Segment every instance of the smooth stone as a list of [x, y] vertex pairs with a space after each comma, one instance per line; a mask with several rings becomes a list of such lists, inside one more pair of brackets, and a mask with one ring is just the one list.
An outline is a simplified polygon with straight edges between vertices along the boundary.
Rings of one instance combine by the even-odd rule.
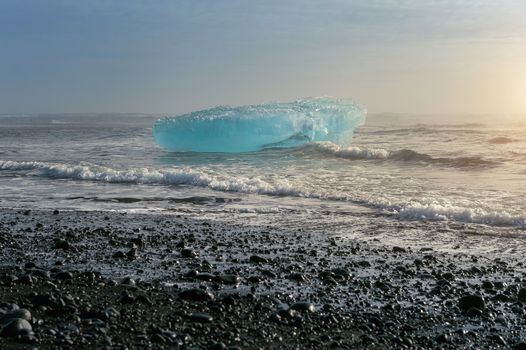
[[207, 347], [207, 350], [226, 350], [227, 348], [227, 347], [224, 343], [220, 342], [218, 343], [214, 343]]
[[54, 295], [48, 294], [38, 294], [30, 298], [30, 299], [33, 305], [36, 306], [50, 306], [52, 307], [56, 305], [57, 301], [57, 300]]
[[280, 317], [277, 319], [292, 319], [297, 316], [297, 311], [291, 308], [287, 309], [282, 309], [278, 310], [276, 315]]
[[210, 315], [206, 313], [200, 313], [199, 312], [191, 314], [190, 319], [192, 322], [205, 323], [209, 323], [213, 321], [213, 317]]
[[268, 263], [268, 259], [265, 258], [257, 255], [252, 255], [249, 260], [252, 263]]
[[445, 343], [449, 342], [450, 338], [448, 334], [441, 334], [437, 336], [435, 340], [436, 340], [437, 343]]
[[293, 304], [289, 307], [293, 310], [302, 311], [315, 312], [316, 310], [315, 305], [309, 302], [298, 302]]
[[392, 248], [392, 252], [395, 253], [405, 253], [406, 251], [407, 250], [401, 247], [395, 246]]
[[338, 277], [345, 279], [347, 279], [351, 277], [351, 273], [347, 270], [342, 268], [334, 268], [330, 271], [335, 275]]
[[62, 239], [59, 239], [55, 241], [55, 243], [54, 247], [57, 249], [68, 250], [72, 249], [72, 248], [71, 244], [67, 241]]
[[303, 282], [307, 281], [307, 277], [303, 274], [299, 273], [290, 273], [292, 274], [288, 275], [288, 279], [299, 282]]
[[121, 251], [116, 251], [118, 252], [114, 253], [112, 257], [115, 259], [122, 259], [126, 258], [126, 254], [125, 253]]
[[22, 284], [31, 285], [33, 285], [35, 281], [36, 277], [34, 277], [30, 274], [25, 274], [20, 276], [18, 282]]
[[119, 300], [119, 303], [124, 304], [133, 304], [135, 301], [135, 297], [127, 293], [123, 293]]
[[209, 301], [214, 299], [214, 297], [211, 293], [201, 289], [196, 288], [192, 288], [192, 289], [185, 290], [179, 293], [179, 297], [186, 300], [195, 301]]
[[102, 312], [103, 316], [107, 319], [114, 319], [120, 317], [120, 312], [116, 309], [113, 307], [108, 307]]
[[181, 256], [184, 258], [196, 258], [198, 255], [194, 250], [187, 248], [181, 250]]
[[500, 294], [496, 294], [492, 299], [492, 300], [502, 302], [510, 302], [511, 300], [512, 299], [508, 296], [504, 294], [498, 293]]
[[459, 308], [465, 311], [469, 310], [471, 308], [476, 308], [480, 310], [482, 310], [486, 309], [486, 305], [485, 301], [483, 297], [479, 295], [466, 295], [459, 300], [459, 305], [458, 303]]
[[484, 281], [482, 284], [482, 288], [489, 290], [494, 289], [495, 286], [494, 285], [491, 281]]
[[482, 315], [482, 311], [479, 309], [474, 307], [470, 307], [466, 312], [466, 314], [470, 317], [478, 317]]
[[224, 274], [226, 275], [221, 275], [219, 276], [219, 280], [221, 283], [228, 284], [236, 284], [240, 283], [240, 277], [236, 275], [232, 274]]
[[65, 272], [64, 271], [57, 273], [55, 276], [56, 279], [61, 280], [69, 280], [73, 279], [73, 274], [70, 272]]
[[141, 294], [139, 295], [137, 295], [135, 299], [138, 302], [147, 305], [152, 305], [152, 304], [151, 300], [145, 295]]
[[7, 313], [1, 318], [1, 323], [6, 323], [13, 319], [19, 318], [27, 321], [31, 321], [32, 317], [31, 312], [27, 309], [17, 309], [19, 310], [14, 310]]
[[50, 271], [38, 268], [33, 269], [27, 271], [35, 276], [45, 279], [49, 279], [51, 276], [51, 275]]
[[14, 318], [3, 326], [2, 330], [0, 332], [0, 336], [7, 337], [14, 337], [32, 332], [32, 326], [27, 320], [19, 318]]
[[214, 274], [206, 273], [198, 273], [198, 274], [194, 276], [194, 278], [200, 280], [205, 281], [209, 281], [213, 280], [216, 276], [212, 275]]
[[492, 335], [491, 337], [491, 341], [492, 340], [498, 344], [504, 346], [508, 345], [507, 344], [503, 337], [499, 335]]

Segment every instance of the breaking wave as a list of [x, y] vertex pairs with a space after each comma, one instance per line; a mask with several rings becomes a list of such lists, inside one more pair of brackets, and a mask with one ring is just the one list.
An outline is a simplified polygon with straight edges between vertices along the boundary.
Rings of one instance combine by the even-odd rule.
[[[279, 196], [301, 197], [325, 200], [345, 201], [375, 209], [404, 220], [448, 220], [489, 225], [526, 227], [526, 217], [523, 213], [509, 212], [504, 209], [493, 209], [489, 206], [481, 206], [474, 202], [467, 202], [457, 205], [444, 201], [430, 200], [423, 198], [405, 202], [398, 197], [386, 198], [379, 194], [375, 196], [360, 194], [358, 190], [347, 193], [338, 192], [330, 193], [315, 185], [297, 180], [274, 176], [270, 177], [252, 177], [226, 174], [205, 168], [179, 168], [157, 169], [142, 168], [116, 169], [88, 164], [77, 165], [41, 162], [0, 161], [0, 171], [28, 171], [26, 175], [44, 177], [55, 179], [68, 179], [112, 183], [194, 186], [218, 191]], [[388, 160], [392, 153], [375, 150], [346, 149], [338, 151], [341, 156], [349, 157], [374, 157]], [[125, 204], [128, 199], [122, 199], [118, 201]]]
[[409, 149], [405, 149], [394, 151], [390, 151], [379, 148], [365, 148], [353, 146], [351, 147], [341, 147], [335, 144], [328, 142], [319, 142], [306, 145], [305, 148], [325, 154], [348, 159], [377, 160], [383, 160], [396, 161], [410, 163], [417, 163], [427, 165], [439, 165], [457, 168], [474, 168], [495, 167], [501, 163], [492, 160], [488, 160], [478, 156], [466, 157], [433, 157], [424, 153], [420, 153]]
[[53, 178], [94, 181], [112, 183], [148, 184], [157, 185], [185, 185], [209, 188], [213, 190], [233, 192], [274, 195], [307, 196], [300, 189], [296, 189], [291, 181], [284, 179], [270, 182], [261, 178], [240, 176], [231, 177], [218, 175], [207, 169], [184, 168], [168, 169], [131, 168], [119, 170], [108, 167], [84, 164], [79, 165], [39, 162], [0, 161], [0, 170], [25, 171], [30, 170], [37, 171], [31, 175]]

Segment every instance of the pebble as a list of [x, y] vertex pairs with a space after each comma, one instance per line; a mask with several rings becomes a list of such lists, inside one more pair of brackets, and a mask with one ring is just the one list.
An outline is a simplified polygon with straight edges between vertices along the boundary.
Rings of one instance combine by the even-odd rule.
[[126, 258], [126, 253], [125, 253], [122, 251], [118, 251], [114, 253], [112, 257], [115, 259], [122, 259]]
[[5, 324], [3, 326], [0, 332], [0, 336], [7, 337], [15, 337], [19, 335], [26, 335], [32, 332], [32, 327], [30, 323], [26, 320], [21, 318], [14, 318], [9, 321]]
[[224, 284], [229, 284], [234, 285], [240, 283], [241, 280], [239, 276], [232, 274], [219, 275], [217, 281]]
[[306, 282], [307, 280], [307, 276], [301, 273], [292, 273], [287, 276], [288, 278], [288, 279], [299, 282]]
[[73, 248], [71, 244], [67, 241], [62, 239], [58, 239], [57, 241], [56, 239], [54, 246], [56, 249], [60, 249], [65, 250], [67, 251], [72, 249]]
[[219, 342], [211, 344], [207, 348], [207, 350], [226, 350], [227, 348], [227, 347], [224, 343], [220, 342]]
[[268, 263], [268, 259], [257, 255], [252, 255], [249, 260], [252, 263], [263, 264]]
[[490, 281], [484, 281], [482, 284], [482, 288], [484, 289], [491, 290], [495, 288], [494, 284]]
[[486, 309], [486, 305], [485, 301], [483, 297], [479, 295], [466, 295], [459, 300], [459, 305], [458, 303], [459, 308], [465, 311], [469, 310], [471, 308], [476, 308], [480, 310], [484, 310]]
[[395, 253], [405, 253], [406, 251], [407, 250], [401, 247], [395, 246], [392, 248], [392, 252]]
[[298, 302], [293, 304], [289, 307], [293, 310], [302, 311], [315, 312], [316, 310], [315, 305], [309, 302]]
[[124, 291], [121, 296], [119, 300], [119, 303], [124, 304], [132, 304], [135, 302], [135, 298], [130, 294], [128, 292]]
[[4, 324], [5, 323], [10, 320], [13, 319], [19, 318], [27, 321], [31, 321], [32, 317], [31, 312], [27, 309], [17, 309], [6, 313], [5, 315], [0, 318], [0, 323]]
[[187, 248], [181, 250], [181, 256], [184, 258], [195, 258], [199, 255], [194, 250]]
[[479, 309], [475, 307], [469, 307], [471, 308], [467, 309], [466, 314], [470, 317], [478, 317], [482, 316], [483, 312]]
[[69, 280], [73, 279], [73, 274], [70, 272], [65, 272], [63, 271], [56, 274], [55, 277], [58, 280]]
[[186, 290], [185, 290], [179, 293], [179, 297], [186, 300], [193, 301], [209, 301], [214, 299], [214, 298], [213, 294], [202, 289], [194, 288]]
[[439, 335], [435, 339], [437, 343], [445, 343], [449, 342], [450, 338], [450, 336], [448, 334], [444, 333]]
[[115, 319], [120, 317], [120, 313], [116, 308], [112, 307], [109, 307], [104, 310], [103, 309], [102, 315], [103, 315], [105, 319]]
[[495, 334], [496, 335], [493, 335], [489, 338], [492, 340], [496, 343], [503, 346], [506, 346], [507, 344], [503, 337]]
[[213, 321], [213, 317], [210, 315], [206, 313], [196, 312], [198, 313], [193, 313], [191, 314], [190, 319], [192, 322], [205, 323], [209, 323]]
[[204, 281], [212, 281], [216, 276], [210, 273], [199, 273], [194, 276], [195, 280], [196, 279]]

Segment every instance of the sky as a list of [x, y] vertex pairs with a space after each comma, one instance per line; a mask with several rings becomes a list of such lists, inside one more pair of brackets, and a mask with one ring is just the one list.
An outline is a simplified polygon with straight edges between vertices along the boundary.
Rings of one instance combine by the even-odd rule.
[[291, 100], [312, 96], [332, 96], [350, 98], [374, 113], [526, 113], [526, 1], [522, 0], [267, 0], [263, 1], [237, 0], [128, 0], [124, 1], [100, 0], [0, 0], [0, 113], [41, 113], [110, 112], [179, 113], [219, 105], [238, 105]]

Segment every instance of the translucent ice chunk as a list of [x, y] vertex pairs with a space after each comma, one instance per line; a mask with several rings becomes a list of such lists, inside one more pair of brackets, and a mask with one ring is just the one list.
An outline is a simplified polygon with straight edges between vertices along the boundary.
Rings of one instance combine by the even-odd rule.
[[329, 141], [341, 145], [349, 144], [355, 129], [365, 121], [366, 111], [349, 100], [324, 97], [313, 98], [304, 99], [289, 103], [273, 103], [236, 107], [228, 107], [222, 106], [173, 117], [168, 117], [158, 120], [153, 129], [153, 134], [156, 141], [160, 146], [172, 151], [223, 152], [242, 152], [257, 151], [265, 148], [280, 147], [291, 147], [314, 141]]

